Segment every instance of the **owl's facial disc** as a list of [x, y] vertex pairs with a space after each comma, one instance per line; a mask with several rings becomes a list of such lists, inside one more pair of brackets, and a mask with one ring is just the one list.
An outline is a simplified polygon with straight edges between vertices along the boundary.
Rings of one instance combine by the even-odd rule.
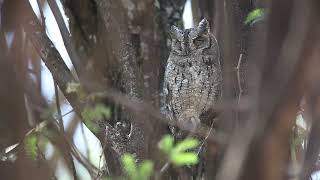
[[181, 30], [175, 26], [172, 26], [170, 30], [171, 39], [172, 39], [171, 51], [177, 55], [184, 56], [188, 56], [188, 55], [196, 53], [196, 54], [201, 53], [203, 49], [210, 47], [209, 22], [205, 19], [204, 19], [199, 23], [198, 27], [184, 30]]
[[181, 30], [175, 26], [172, 26], [170, 30], [171, 40], [172, 40], [171, 51], [175, 53], [176, 55], [183, 56], [188, 55], [189, 53], [188, 48], [189, 50], [188, 44], [186, 40], [186, 32], [182, 30]]
[[186, 56], [190, 54], [190, 50], [189, 45], [187, 42], [188, 41], [183, 40], [182, 42], [176, 39], [172, 39], [171, 51], [177, 55], [182, 56]]

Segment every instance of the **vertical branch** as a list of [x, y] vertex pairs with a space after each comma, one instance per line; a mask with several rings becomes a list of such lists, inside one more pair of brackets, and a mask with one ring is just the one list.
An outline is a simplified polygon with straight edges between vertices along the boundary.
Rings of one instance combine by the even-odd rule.
[[[58, 115], [59, 124], [60, 128], [60, 130], [64, 135], [64, 128], [63, 119], [61, 111], [59, 96], [58, 86], [54, 81], [55, 97], [56, 103]], [[72, 154], [70, 153], [67, 154], [68, 158], [67, 162], [69, 162], [68, 164], [72, 167], [70, 167], [73, 174], [74, 180], [77, 180], [78, 179], [77, 175], [76, 170], [72, 156]]]
[[243, 56], [242, 52], [239, 57], [238, 63], [236, 68], [237, 74], [237, 79], [239, 92], [238, 97], [238, 105], [240, 105], [241, 95], [242, 97], [243, 89], [241, 83], [240, 68], [242, 60], [242, 54]]

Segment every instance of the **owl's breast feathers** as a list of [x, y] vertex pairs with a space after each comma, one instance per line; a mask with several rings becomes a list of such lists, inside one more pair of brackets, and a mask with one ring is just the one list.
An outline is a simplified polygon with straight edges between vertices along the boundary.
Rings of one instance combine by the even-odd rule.
[[217, 100], [221, 93], [221, 82], [222, 80], [220, 63], [218, 59], [211, 55], [198, 55], [200, 56], [180, 57], [182, 59], [175, 59], [178, 57], [169, 57], [164, 81], [165, 86], [164, 88], [167, 94], [166, 97], [166, 105], [175, 120], [185, 122], [198, 123], [200, 115], [211, 109]]

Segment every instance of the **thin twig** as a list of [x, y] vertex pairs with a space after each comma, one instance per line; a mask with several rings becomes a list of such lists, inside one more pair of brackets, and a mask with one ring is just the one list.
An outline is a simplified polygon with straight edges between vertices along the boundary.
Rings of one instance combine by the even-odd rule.
[[58, 87], [56, 83], [54, 81], [55, 96], [56, 103], [58, 115], [58, 119], [60, 128], [63, 133], [64, 131], [64, 126], [62, 116], [59, 97]]
[[242, 58], [243, 54], [241, 53], [239, 57], [238, 63], [236, 68], [237, 72], [237, 78], [239, 91], [238, 100], [238, 105], [240, 105], [241, 95], [242, 97], [243, 89], [241, 83], [240, 67], [242, 62]]
[[213, 130], [214, 121], [212, 121], [210, 128], [208, 131], [206, 136], [203, 140], [201, 144], [199, 149], [198, 150], [197, 155], [199, 155], [201, 150], [204, 145], [205, 141], [206, 142], [210, 135], [212, 130]]
[[[46, 158], [44, 154], [39, 145], [39, 138], [37, 138], [36, 147], [37, 147], [37, 151], [42, 161], [46, 161]], [[56, 174], [52, 173], [51, 177], [52, 175], [52, 178], [57, 179], [55, 176], [55, 175]], [[54, 172], [55, 171], [51, 168], [50, 169], [51, 171]]]
[[160, 175], [164, 173], [169, 167], [170, 165], [170, 161], [167, 161], [162, 167], [160, 170]]
[[[60, 104], [59, 95], [58, 86], [55, 81], [54, 83], [55, 95], [57, 109], [58, 115], [59, 116], [58, 119], [61, 132], [64, 134], [64, 126], [62, 116]], [[74, 180], [78, 180], [75, 166], [72, 156], [72, 154], [68, 153], [69, 163], [70, 161], [71, 170], [73, 174], [74, 178]]]
[[[99, 158], [98, 173], [95, 180], [97, 180], [99, 178], [101, 171], [101, 163], [102, 157], [104, 154], [105, 149], [107, 144], [107, 139], [105, 136], [102, 146], [102, 151]], [[106, 168], [106, 172], [107, 170], [108, 175], [110, 175], [110, 172], [107, 164], [105, 166]]]
[[[35, 73], [34, 73], [37, 79], [38, 89], [41, 94], [42, 79], [41, 72], [41, 59], [39, 56], [36, 62], [34, 62], [34, 65]], [[39, 9], [41, 20], [42, 25], [44, 33], [46, 30], [45, 17], [44, 15], [42, 6], [40, 0], [37, 0], [37, 4]]]
[[84, 143], [86, 147], [86, 151], [88, 159], [90, 160], [90, 150], [87, 137], [86, 137], [84, 129], [84, 124], [82, 123], [80, 123], [81, 130], [82, 136], [83, 134]]
[[[243, 91], [241, 83], [241, 79], [240, 68], [242, 60], [242, 54], [243, 56], [242, 52], [239, 57], [238, 63], [236, 68], [235, 68], [237, 72], [236, 71], [237, 75], [238, 89], [239, 89], [238, 100], [237, 104], [239, 108], [241, 106], [240, 103]], [[236, 122], [238, 125], [239, 121], [240, 111], [238, 111], [240, 110], [236, 111]]]
[[42, 26], [43, 26], [43, 30], [45, 31], [46, 27], [45, 23], [45, 19], [41, 4], [40, 0], [37, 0], [37, 2], [40, 14]]

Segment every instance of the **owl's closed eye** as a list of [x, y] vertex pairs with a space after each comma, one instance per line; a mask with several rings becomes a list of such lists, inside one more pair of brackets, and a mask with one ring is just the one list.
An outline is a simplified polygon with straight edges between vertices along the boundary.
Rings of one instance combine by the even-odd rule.
[[181, 42], [175, 39], [174, 38], [173, 42], [174, 40], [173, 45], [177, 51], [178, 50], [181, 51], [182, 49]]
[[204, 37], [200, 36], [201, 37], [198, 37], [193, 40], [193, 44], [198, 48], [204, 45], [204, 43], [205, 45], [208, 40]]

